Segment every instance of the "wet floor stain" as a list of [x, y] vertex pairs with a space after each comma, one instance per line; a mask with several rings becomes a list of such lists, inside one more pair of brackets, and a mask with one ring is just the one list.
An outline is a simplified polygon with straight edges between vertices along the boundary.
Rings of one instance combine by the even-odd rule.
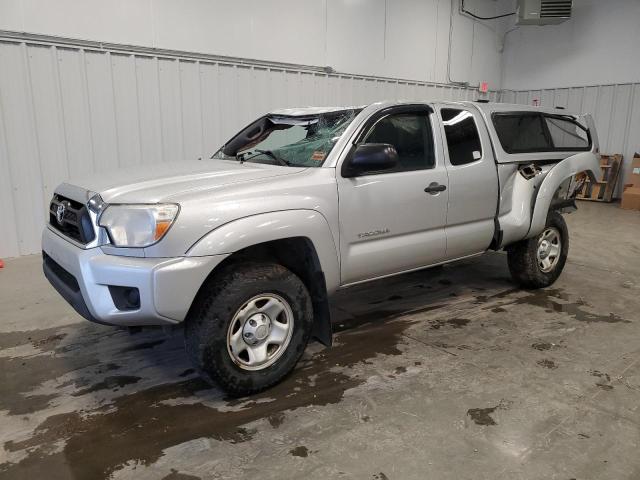
[[180, 472], [174, 469], [171, 469], [171, 473], [161, 479], [162, 480], [201, 480], [201, 477], [190, 475], [183, 473]]
[[[31, 437], [25, 440], [5, 442], [4, 447], [7, 452], [26, 452], [26, 456], [17, 463], [0, 465], [0, 478], [15, 478], [19, 475], [26, 478], [45, 478], [50, 471], [68, 471], [72, 478], [106, 478], [127, 463], [149, 465], [157, 461], [166, 448], [199, 438], [208, 438], [235, 443], [247, 442], [252, 439], [257, 430], [245, 426], [266, 417], [274, 429], [285, 420], [285, 412], [301, 407], [326, 405], [340, 402], [345, 391], [364, 383], [367, 379], [348, 375], [348, 369], [357, 363], [364, 362], [377, 355], [397, 355], [402, 352], [398, 347], [404, 331], [413, 323], [407, 319], [389, 318], [379, 315], [365, 314], [351, 318], [344, 326], [363, 325], [359, 328], [347, 329], [336, 335], [334, 347], [319, 352], [302, 361], [293, 373], [282, 383], [261, 394], [243, 399], [220, 401], [220, 392], [197, 377], [155, 386], [119, 396], [103, 406], [89, 412], [77, 411], [49, 416], [37, 427]], [[181, 347], [181, 341], [147, 338], [143, 342], [125, 349], [132, 352], [155, 348], [154, 353], [162, 358], [164, 349], [171, 351]], [[111, 376], [87, 386], [83, 394], [92, 395], [101, 390], [137, 383], [137, 377]], [[93, 358], [75, 359], [75, 365], [84, 368], [98, 361]], [[52, 452], [51, 445], [62, 445], [61, 450]], [[89, 453], [100, 451], [100, 456]], [[69, 365], [59, 371], [68, 371]], [[69, 361], [62, 357], [59, 362]]]
[[497, 425], [497, 423], [491, 415], [495, 413], [498, 410], [507, 410], [512, 406], [512, 401], [505, 399], [501, 399], [499, 403], [495, 407], [475, 408], [467, 410], [467, 415], [478, 425], [486, 426], [490, 426]]
[[497, 425], [496, 421], [490, 415], [495, 412], [498, 406], [493, 407], [481, 408], [475, 408], [467, 410], [467, 415], [478, 425], [486, 426], [490, 426]]
[[613, 385], [611, 385], [611, 378], [609, 374], [598, 370], [590, 370], [589, 373], [593, 376], [599, 379], [595, 384], [599, 388], [606, 391], [609, 391], [614, 389]]
[[433, 346], [443, 349], [448, 350], [446, 349], [468, 350], [472, 350], [472, 347], [468, 345], [464, 344], [450, 344], [445, 342], [437, 341], [432, 343]]
[[389, 478], [384, 472], [380, 472], [378, 473], [373, 475], [372, 478], [374, 480], [389, 480]]
[[52, 343], [57, 344], [62, 340], [68, 335], [65, 333], [58, 333], [60, 334], [51, 335], [43, 339], [36, 340], [32, 340], [32, 345], [36, 348], [41, 348], [48, 344]]
[[309, 456], [309, 451], [307, 447], [305, 446], [299, 446], [290, 450], [289, 452], [292, 456], [305, 458]]
[[589, 373], [593, 376], [600, 378], [607, 382], [610, 382], [610, 375], [606, 373], [596, 370], [590, 370]]
[[[500, 308], [509, 305], [527, 305], [536, 306], [544, 309], [549, 313], [563, 313], [573, 318], [578, 321], [588, 323], [631, 323], [631, 322], [614, 313], [602, 314], [589, 311], [590, 306], [580, 298], [574, 301], [570, 301], [569, 296], [560, 289], [556, 288], [549, 288], [529, 291], [527, 295], [501, 303]], [[508, 290], [498, 294], [487, 296], [476, 296], [476, 303], [480, 304], [489, 302], [489, 301], [505, 297], [518, 290]]]
[[596, 383], [596, 386], [601, 389], [607, 391], [613, 390], [615, 388], [611, 385], [600, 383]]
[[446, 326], [457, 329], [462, 328], [469, 324], [470, 320], [463, 318], [453, 318], [449, 319], [441, 320], [437, 320], [431, 324], [431, 329], [437, 330], [441, 328]]
[[280, 427], [284, 421], [285, 419], [285, 414], [282, 412], [277, 412], [267, 417], [267, 419], [272, 428], [276, 429]]
[[[489, 296], [483, 295], [477, 295], [475, 298], [474, 303], [477, 304], [483, 304], [488, 302], [490, 298]], [[497, 308], [499, 307], [494, 307]]]
[[3, 391], [0, 397], [0, 410], [7, 410], [11, 415], [15, 415], [40, 410], [46, 407], [48, 403], [48, 399], [40, 395], [34, 395], [29, 392], [47, 380], [61, 376], [74, 370], [100, 364], [96, 358], [86, 357], [78, 361], [72, 366], [63, 358], [47, 355], [40, 355], [27, 358], [21, 357], [0, 357], [0, 383], [3, 387]]
[[544, 368], [551, 369], [557, 369], [558, 365], [553, 361], [548, 359], [543, 359], [536, 362], [538, 365]]
[[73, 392], [71, 396], [80, 396], [95, 392], [102, 390], [107, 390], [116, 391], [125, 386], [134, 384], [141, 380], [141, 377], [128, 375], [116, 375], [114, 376], [108, 376], [103, 380], [90, 386], [90, 387]]
[[400, 295], [395, 294], [390, 296], [385, 299], [381, 299], [370, 302], [368, 303], [371, 305], [376, 305], [381, 304], [387, 302], [392, 302], [402, 300], [404, 297]]
[[66, 331], [61, 333], [60, 328], [50, 328], [34, 331], [25, 331], [3, 332], [0, 336], [0, 349], [5, 349], [29, 343], [34, 347], [45, 351], [49, 351], [56, 347], [67, 335]]
[[124, 353], [141, 350], [153, 348], [164, 343], [167, 339], [160, 339], [152, 341], [148, 342], [145, 342], [133, 345], [125, 348], [120, 351], [120, 353]]

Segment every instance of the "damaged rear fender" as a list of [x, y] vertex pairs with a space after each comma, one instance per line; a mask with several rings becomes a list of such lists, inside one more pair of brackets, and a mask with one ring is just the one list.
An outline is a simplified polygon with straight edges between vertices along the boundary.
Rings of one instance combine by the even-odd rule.
[[530, 226], [525, 238], [530, 238], [538, 235], [544, 228], [549, 210], [553, 199], [556, 192], [563, 182], [581, 172], [585, 172], [594, 183], [600, 175], [600, 165], [598, 157], [593, 152], [584, 152], [566, 158], [551, 168], [540, 185], [535, 201]]

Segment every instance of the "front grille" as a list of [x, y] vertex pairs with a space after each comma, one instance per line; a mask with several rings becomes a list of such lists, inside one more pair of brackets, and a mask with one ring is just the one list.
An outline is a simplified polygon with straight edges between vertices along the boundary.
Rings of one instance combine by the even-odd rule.
[[54, 229], [82, 244], [87, 244], [95, 239], [95, 232], [87, 206], [81, 203], [65, 197], [55, 194], [50, 204], [49, 215], [49, 223]]

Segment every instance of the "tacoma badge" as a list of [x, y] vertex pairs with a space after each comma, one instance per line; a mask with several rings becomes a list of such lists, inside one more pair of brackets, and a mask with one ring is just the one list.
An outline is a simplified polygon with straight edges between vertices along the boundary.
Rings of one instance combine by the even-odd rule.
[[381, 235], [386, 234], [391, 232], [388, 228], [383, 228], [385, 229], [380, 229], [372, 231], [360, 233], [358, 234], [358, 238], [364, 238]]

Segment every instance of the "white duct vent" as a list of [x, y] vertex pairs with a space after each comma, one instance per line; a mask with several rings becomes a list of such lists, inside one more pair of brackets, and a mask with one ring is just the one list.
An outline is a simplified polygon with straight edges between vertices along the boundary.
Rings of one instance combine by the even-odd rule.
[[518, 17], [517, 25], [541, 25], [558, 24], [567, 20], [571, 17], [572, 5], [572, 0], [519, 0], [517, 9]]

